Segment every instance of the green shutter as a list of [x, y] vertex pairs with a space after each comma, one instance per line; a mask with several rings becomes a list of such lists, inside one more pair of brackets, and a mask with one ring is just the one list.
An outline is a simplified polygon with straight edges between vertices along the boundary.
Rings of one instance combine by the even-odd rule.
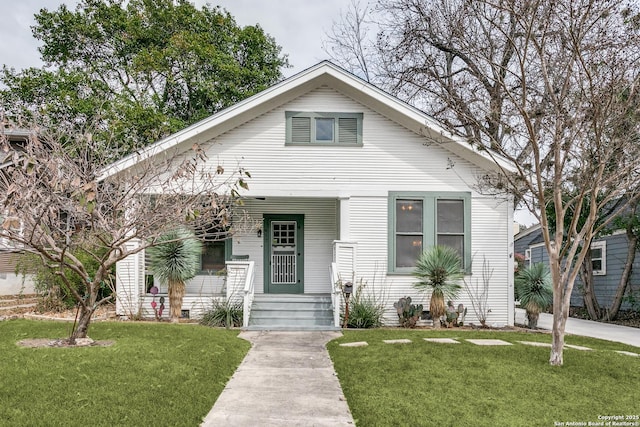
[[339, 118], [338, 125], [338, 142], [341, 144], [358, 144], [358, 122], [357, 118], [353, 117], [354, 118]]
[[311, 119], [308, 117], [292, 117], [291, 122], [292, 142], [297, 143], [309, 143], [311, 140]]

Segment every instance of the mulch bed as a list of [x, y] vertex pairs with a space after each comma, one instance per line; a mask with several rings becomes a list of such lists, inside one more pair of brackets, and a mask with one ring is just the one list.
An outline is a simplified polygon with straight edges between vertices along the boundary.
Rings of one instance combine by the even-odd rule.
[[108, 347], [113, 345], [115, 341], [104, 340], [100, 341], [95, 341], [91, 339], [79, 340], [77, 344], [73, 345], [70, 344], [68, 338], [62, 339], [35, 338], [37, 339], [25, 339], [18, 342], [17, 345], [28, 348], [40, 348], [44, 347], [63, 348], [101, 347]]

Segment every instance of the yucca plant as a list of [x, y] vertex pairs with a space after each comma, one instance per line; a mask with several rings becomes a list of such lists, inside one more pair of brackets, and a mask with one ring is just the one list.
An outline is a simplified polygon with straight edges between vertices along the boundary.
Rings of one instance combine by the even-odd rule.
[[204, 313], [200, 322], [200, 324], [213, 327], [225, 327], [228, 329], [232, 327], [240, 327], [243, 323], [243, 306], [242, 302], [234, 301], [228, 299], [223, 301], [215, 300], [212, 308]]
[[418, 258], [413, 275], [417, 277], [420, 281], [414, 283], [414, 287], [421, 291], [432, 291], [430, 302], [429, 306], [434, 328], [440, 328], [440, 319], [446, 312], [445, 298], [455, 300], [462, 288], [459, 282], [464, 276], [461, 259], [457, 252], [451, 247], [437, 245], [425, 250]]
[[160, 243], [148, 249], [149, 265], [152, 274], [156, 275], [162, 283], [167, 283], [170, 308], [170, 317], [172, 322], [177, 322], [180, 316], [182, 304], [185, 292], [185, 282], [195, 276], [198, 270], [202, 251], [202, 243], [197, 239], [192, 231], [184, 229], [177, 229], [161, 236]]
[[552, 304], [553, 298], [552, 281], [550, 272], [547, 266], [542, 263], [537, 263], [518, 272], [515, 279], [516, 292], [519, 297], [521, 306], [525, 309], [529, 328], [535, 329], [537, 325], [539, 314], [546, 309]]

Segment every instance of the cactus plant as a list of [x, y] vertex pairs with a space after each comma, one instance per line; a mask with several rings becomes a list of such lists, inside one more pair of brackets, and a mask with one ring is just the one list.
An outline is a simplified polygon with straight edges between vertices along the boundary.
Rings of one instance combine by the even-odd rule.
[[462, 326], [464, 325], [464, 321], [467, 313], [467, 309], [463, 304], [459, 304], [457, 310], [457, 312], [459, 316], [458, 321], [458, 325], [456, 326]]
[[467, 310], [463, 304], [458, 304], [457, 309], [454, 305], [453, 301], [448, 301], [446, 310], [444, 326], [449, 327], [449, 328], [453, 326], [459, 327], [464, 325], [464, 320], [467, 314]]
[[400, 326], [408, 328], [415, 328], [418, 320], [419, 320], [423, 310], [423, 304], [418, 304], [416, 305], [411, 303], [412, 301], [411, 297], [400, 298], [397, 303], [396, 301], [393, 305], [397, 312], [399, 318]]

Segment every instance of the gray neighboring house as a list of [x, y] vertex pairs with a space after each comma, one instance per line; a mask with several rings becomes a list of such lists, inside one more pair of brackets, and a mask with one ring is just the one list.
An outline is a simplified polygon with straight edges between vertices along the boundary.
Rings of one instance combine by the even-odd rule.
[[[624, 266], [627, 255], [627, 238], [623, 230], [621, 230], [594, 240], [591, 245], [593, 270], [594, 274], [594, 288], [599, 304], [604, 307], [611, 306]], [[548, 257], [544, 243], [540, 225], [535, 225], [518, 233], [514, 238], [514, 253], [523, 255], [525, 259], [525, 265], [530, 265], [539, 262], [548, 263]], [[630, 289], [637, 297], [640, 292], [640, 254], [637, 254], [633, 265], [630, 281]], [[571, 306], [583, 307], [582, 283], [578, 277], [571, 296]], [[631, 305], [626, 301], [621, 305], [622, 310], [632, 309]]]
[[[28, 277], [24, 278], [20, 275], [15, 274], [16, 265], [23, 252], [20, 248], [16, 248], [12, 243], [0, 238], [0, 295], [30, 294], [35, 293], [33, 281]], [[0, 172], [11, 164], [11, 150], [19, 150], [21, 145], [28, 141], [30, 131], [22, 129], [10, 129], [0, 126], [0, 134], [2, 139], [6, 139], [9, 151], [2, 150], [0, 144]], [[0, 211], [0, 218], [2, 213]]]

